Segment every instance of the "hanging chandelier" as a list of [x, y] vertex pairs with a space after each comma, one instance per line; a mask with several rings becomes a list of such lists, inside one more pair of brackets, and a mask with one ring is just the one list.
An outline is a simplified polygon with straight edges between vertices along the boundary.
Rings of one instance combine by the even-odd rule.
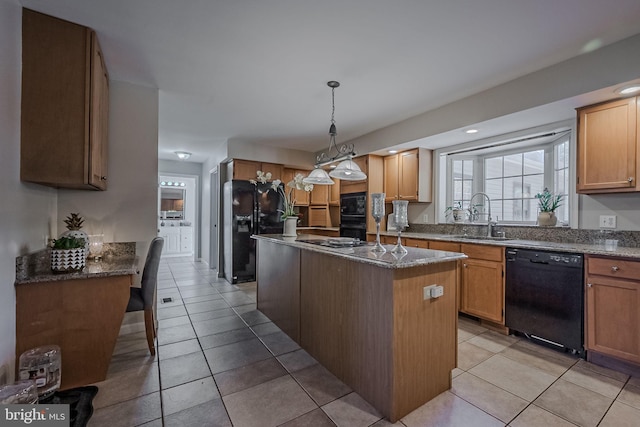
[[[331, 185], [335, 184], [331, 177], [348, 181], [359, 181], [367, 178], [366, 174], [362, 172], [358, 165], [351, 159], [357, 155], [353, 144], [341, 144], [339, 147], [336, 143], [337, 130], [335, 123], [335, 88], [339, 87], [340, 83], [336, 81], [330, 81], [326, 84], [332, 89], [332, 104], [331, 123], [329, 131], [330, 138], [328, 150], [317, 156], [316, 160], [315, 169], [302, 182], [317, 185]], [[337, 167], [328, 174], [322, 167], [336, 162], [340, 162]], [[332, 156], [332, 150], [336, 152]]]

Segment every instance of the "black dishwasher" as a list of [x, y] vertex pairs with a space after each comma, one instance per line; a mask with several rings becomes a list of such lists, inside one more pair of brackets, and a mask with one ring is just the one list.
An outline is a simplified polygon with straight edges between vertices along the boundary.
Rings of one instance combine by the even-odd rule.
[[585, 357], [583, 335], [583, 254], [561, 253], [524, 249], [506, 248], [505, 320], [505, 325], [513, 331], [519, 332], [532, 340]]

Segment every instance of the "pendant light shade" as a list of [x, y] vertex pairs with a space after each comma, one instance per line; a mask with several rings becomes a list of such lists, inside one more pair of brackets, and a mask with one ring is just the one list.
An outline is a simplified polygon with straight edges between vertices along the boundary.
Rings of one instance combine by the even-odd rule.
[[347, 159], [338, 164], [338, 166], [329, 173], [331, 177], [347, 181], [358, 181], [363, 180], [367, 178], [366, 174], [362, 172], [358, 165], [351, 159]]
[[320, 168], [316, 168], [308, 176], [303, 179], [303, 184], [324, 185], [333, 185], [334, 182], [327, 173], [326, 171]]

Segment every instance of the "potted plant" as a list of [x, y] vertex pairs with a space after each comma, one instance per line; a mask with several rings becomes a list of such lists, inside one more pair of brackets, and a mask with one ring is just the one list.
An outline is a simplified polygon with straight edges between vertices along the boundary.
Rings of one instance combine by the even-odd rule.
[[64, 236], [53, 241], [51, 249], [51, 269], [55, 272], [62, 272], [64, 273], [82, 270], [85, 265], [86, 254], [85, 249], [85, 240], [81, 238], [77, 238], [72, 236]]
[[460, 223], [464, 222], [465, 217], [464, 210], [462, 206], [462, 202], [456, 200], [452, 206], [448, 206], [445, 210], [445, 215], [447, 218], [451, 217], [455, 223]]
[[538, 215], [538, 225], [543, 226], [555, 226], [557, 222], [557, 218], [555, 215], [555, 210], [561, 206], [562, 195], [555, 195], [545, 188], [542, 193], [535, 194], [535, 197], [538, 201], [539, 212]]
[[85, 220], [77, 213], [72, 213], [63, 221], [66, 225], [67, 229], [61, 236], [67, 236], [74, 237], [78, 239], [83, 239], [85, 243], [85, 250], [88, 254], [89, 250], [89, 241], [87, 233], [82, 230], [82, 226]]
[[[281, 213], [281, 219], [285, 222], [283, 236], [293, 237], [297, 236], [296, 227], [298, 219], [298, 214], [295, 210], [295, 200], [293, 196], [293, 189], [309, 192], [313, 190], [313, 184], [304, 184], [302, 181], [304, 177], [302, 174], [296, 174], [293, 180], [287, 183], [288, 191], [280, 185], [282, 180], [277, 179], [271, 182], [271, 189], [281, 194], [283, 199], [283, 209], [279, 210]], [[257, 179], [249, 181], [255, 185], [259, 182], [265, 184], [273, 175], [269, 172], [265, 173], [261, 171], [257, 171]]]

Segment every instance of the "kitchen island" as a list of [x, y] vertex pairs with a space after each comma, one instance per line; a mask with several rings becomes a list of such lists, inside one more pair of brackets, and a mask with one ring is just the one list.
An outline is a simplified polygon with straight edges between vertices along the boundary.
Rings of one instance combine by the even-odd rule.
[[[457, 304], [458, 260], [465, 258], [465, 254], [412, 248], [402, 257], [391, 253], [392, 246], [386, 246], [387, 252], [381, 255], [370, 251], [371, 246], [337, 248], [320, 245], [326, 238], [309, 235], [288, 238], [277, 235], [254, 236], [258, 243], [257, 288], [258, 308], [320, 363], [349, 386], [392, 422], [397, 420], [451, 387], [451, 371], [456, 367], [457, 347]], [[424, 288], [431, 285], [442, 286], [443, 295], [435, 298], [426, 297]]]

